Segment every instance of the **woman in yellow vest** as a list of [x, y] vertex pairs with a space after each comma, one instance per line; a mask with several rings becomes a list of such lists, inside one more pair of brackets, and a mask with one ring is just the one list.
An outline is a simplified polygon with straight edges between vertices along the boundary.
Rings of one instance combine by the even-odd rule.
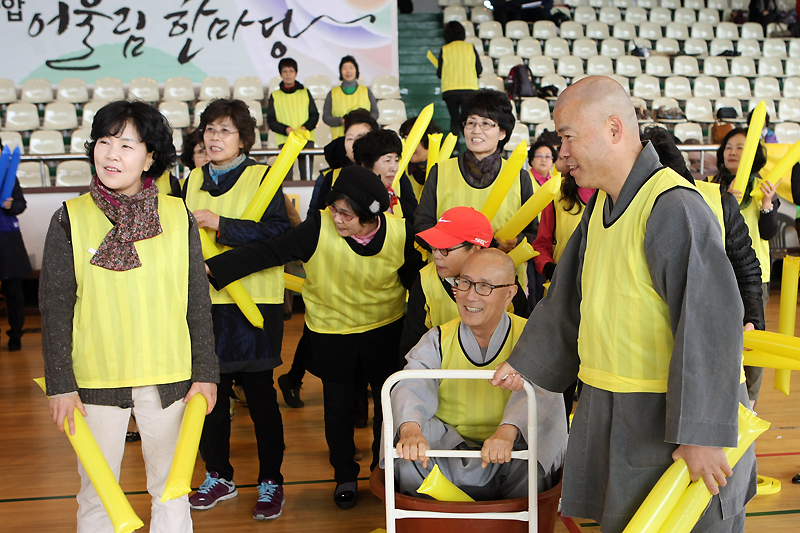
[[553, 146], [543, 141], [536, 141], [529, 149], [528, 161], [531, 167], [530, 171], [533, 182], [534, 193], [542, 185], [551, 178], [551, 170], [558, 157], [558, 152]]
[[[240, 247], [208, 260], [207, 265], [218, 287], [265, 268], [271, 268], [298, 259], [303, 261], [307, 277], [302, 292], [306, 306], [305, 327], [298, 345], [309, 371], [322, 379], [325, 417], [325, 433], [336, 483], [334, 502], [342, 509], [352, 508], [356, 503], [359, 466], [354, 460], [355, 447], [352, 413], [356, 398], [356, 370], [361, 366], [374, 392], [380, 391], [386, 378], [401, 367], [398, 347], [405, 308], [405, 295], [423, 261], [414, 247], [413, 234], [407, 221], [383, 214], [389, 207], [389, 195], [374, 173], [359, 165], [344, 168], [327, 198], [328, 209], [311, 214], [305, 221], [282, 236]], [[379, 394], [374, 394], [373, 455], [371, 469], [379, 459], [382, 414]]]
[[[273, 369], [281, 364], [280, 356], [283, 331], [283, 311], [284, 281], [283, 268], [275, 268], [244, 278], [243, 284], [264, 318], [264, 329], [255, 328], [247, 319], [226, 291], [211, 290], [213, 326], [220, 366], [220, 395], [224, 398], [230, 396], [234, 379], [244, 389], [251, 418], [254, 422], [259, 459], [259, 471], [256, 479], [259, 495], [252, 514], [257, 519], [268, 519], [280, 516], [284, 499], [281, 469], [284, 447], [282, 420], [273, 383]], [[184, 186], [186, 205], [194, 214], [199, 226], [216, 244], [235, 247], [263, 239], [280, 236], [290, 228], [283, 193], [279, 188], [259, 222], [240, 219], [269, 169], [247, 157], [255, 139], [255, 122], [243, 100], [218, 99], [211, 102], [202, 113], [199, 129], [203, 131], [204, 143], [210, 162], [192, 171]], [[207, 509], [238, 494], [233, 480], [234, 470], [230, 462], [230, 406], [221, 401], [206, 419], [200, 443], [200, 452], [206, 464], [206, 478], [199, 490], [189, 497], [193, 509]]]
[[446, 104], [451, 118], [450, 132], [457, 136], [460, 132], [462, 108], [466, 100], [472, 92], [478, 89], [478, 78], [482, 72], [482, 66], [479, 55], [472, 44], [465, 42], [466, 34], [463, 26], [458, 21], [449, 21], [444, 28], [444, 38], [446, 43], [442, 48], [438, 60], [437, 75], [441, 80], [442, 97]]
[[[289, 134], [293, 131], [307, 139], [306, 148], [313, 148], [315, 139], [315, 129], [320, 116], [313, 98], [309, 92], [301, 83], [296, 81], [298, 69], [296, 61], [291, 58], [282, 58], [278, 64], [279, 72], [282, 80], [277, 90], [270, 93], [267, 106], [266, 119], [269, 129], [275, 132], [278, 146], [282, 147], [285, 143]], [[300, 155], [298, 162], [300, 175], [302, 180], [308, 179], [306, 158]], [[292, 180], [292, 170], [287, 175], [286, 180]]]
[[[67, 201], [52, 217], [45, 244], [39, 289], [46, 384], [52, 418], [60, 430], [74, 432], [73, 410], [81, 411], [107, 462], [118, 480], [131, 410], [137, 415], [152, 502], [150, 530], [158, 533], [192, 532], [190, 510], [186, 496], [162, 503], [161, 499], [185, 409], [185, 402], [198, 392], [207, 398], [209, 413], [215, 404], [218, 367], [211, 331], [210, 302], [196, 223], [179, 198], [159, 195], [152, 178], [161, 175], [175, 160], [171, 129], [161, 114], [147, 103], [118, 101], [104, 106], [95, 114], [87, 156], [96, 169], [88, 194]], [[94, 486], [79, 461], [81, 487], [78, 496], [78, 532], [109, 532], [114, 530]]]
[[358, 79], [360, 75], [358, 64], [353, 56], [348, 55], [341, 59], [339, 69], [341, 84], [330, 91], [326, 97], [323, 107], [323, 122], [331, 128], [332, 139], [335, 140], [345, 134], [344, 116], [349, 112], [356, 109], [363, 108], [370, 112], [373, 118], [377, 121], [379, 114], [377, 101], [369, 88], [358, 83]]
[[[777, 213], [780, 201], [775, 193], [780, 182], [773, 184], [758, 177], [758, 173], [766, 163], [766, 151], [763, 145], [759, 143], [753, 163], [751, 174], [744, 191], [730, 191], [740, 202], [740, 209], [749, 230], [750, 238], [761, 268], [762, 296], [764, 313], [769, 297], [769, 284], [771, 272], [771, 263], [768, 240], [775, 236], [779, 228]], [[722, 194], [727, 191], [737, 173], [746, 137], [747, 129], [735, 128], [724, 137], [717, 152], [717, 162], [718, 174], [711, 179], [712, 183], [718, 184]], [[762, 377], [763, 369], [756, 367], [745, 367], [748, 392], [751, 402], [757, 401]], [[756, 188], [760, 188], [764, 195], [760, 202], [750, 195]]]

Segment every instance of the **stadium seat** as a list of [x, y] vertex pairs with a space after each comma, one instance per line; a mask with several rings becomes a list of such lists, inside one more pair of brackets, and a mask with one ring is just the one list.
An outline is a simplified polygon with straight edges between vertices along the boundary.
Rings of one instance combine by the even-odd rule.
[[78, 120], [75, 105], [68, 102], [56, 102], [48, 103], [45, 109], [42, 129], [47, 130], [72, 130], [78, 128]]
[[473, 7], [471, 11], [471, 16], [470, 18], [472, 23], [481, 23], [493, 20], [493, 16], [492, 11], [483, 6], [479, 6], [477, 7]]
[[713, 100], [720, 98], [722, 96], [720, 90], [719, 79], [716, 77], [707, 75], [698, 77], [695, 79], [693, 93], [695, 97], [705, 98]]
[[657, 39], [655, 47], [656, 51], [661, 54], [678, 54], [680, 51], [680, 46], [677, 39], [669, 37]]
[[630, 85], [629, 81], [627, 77], [615, 74], [610, 76], [608, 76], [618, 82], [622, 86], [626, 93], [630, 95]]
[[127, 96], [128, 100], [138, 100], [148, 102], [158, 102], [160, 98], [158, 83], [155, 79], [144, 77], [141, 77], [130, 80]]
[[474, 25], [472, 22], [466, 21], [468, 22], [461, 22], [461, 24], [465, 31], [465, 37], [471, 37], [476, 38], [475, 32]]
[[555, 125], [553, 121], [547, 121], [536, 125], [535, 128], [535, 134], [534, 134], [537, 139], [546, 131], [555, 132]]
[[[680, 106], [675, 99], [667, 97], [654, 98], [651, 106], [652, 112], [656, 112], [661, 108], [668, 110], [676, 109], [681, 110]], [[658, 117], [653, 120], [664, 123], [678, 123], [685, 122], [684, 118], [669, 119], [669, 118]]]
[[557, 37], [551, 37], [545, 41], [544, 48], [544, 55], [551, 58], [558, 58], [563, 56], [570, 55], [570, 48], [568, 42], [564, 39]]
[[515, 54], [512, 40], [505, 37], [494, 37], [489, 42], [488, 56], [492, 58], [498, 59], [503, 56]]
[[522, 100], [519, 121], [528, 124], [537, 124], [551, 120], [551, 115], [549, 105], [546, 100], [539, 98], [526, 98]]
[[557, 74], [567, 78], [572, 78], [584, 74], [583, 62], [580, 57], [572, 56], [565, 56], [559, 59], [557, 67]]
[[58, 164], [56, 171], [56, 186], [72, 187], [81, 186], [89, 186], [91, 182], [92, 176], [91, 168], [89, 163], [85, 161], [64, 161]]
[[632, 92], [633, 96], [647, 100], [651, 100], [661, 96], [660, 86], [657, 78], [647, 75], [641, 75], [635, 77], [633, 84], [633, 90]]
[[634, 6], [634, 0], [613, 0], [612, 5], [620, 9], [629, 9]]
[[638, 26], [647, 21], [647, 11], [642, 7], [637, 6], [635, 7], [631, 7], [626, 9], [625, 16], [625, 21], [630, 23], [636, 26]]
[[530, 57], [528, 66], [531, 72], [533, 77], [541, 77], [556, 73], [555, 72], [554, 63], [552, 57], [540, 56], [535, 56], [531, 58]]
[[586, 37], [599, 40], [605, 39], [610, 37], [609, 29], [607, 24], [600, 22], [590, 22], [590, 23], [586, 25]]
[[479, 88], [483, 88], [492, 89], [504, 92], [505, 88], [503, 80], [492, 73], [493, 74], [483, 75], [478, 79]]
[[454, 5], [448, 5], [443, 12], [443, 23], [446, 24], [452, 21], [460, 22], [464, 22], [468, 20], [466, 9], [462, 6]]
[[583, 59], [587, 59], [598, 54], [596, 42], [593, 39], [583, 38], [574, 41], [572, 55]]
[[193, 109], [193, 113], [192, 126], [195, 128], [199, 127], [201, 118], [203, 112], [210, 102], [210, 100], [199, 100], [195, 105]]
[[93, 87], [92, 100], [100, 102], [110, 102], [124, 99], [125, 95], [123, 85], [121, 79], [113, 77], [104, 77], [96, 80]]
[[607, 6], [600, 8], [599, 16], [598, 20], [610, 26], [613, 25], [622, 20], [621, 12], [620, 12], [619, 8], [611, 6], [612, 7]]
[[643, 98], [635, 97], [631, 97], [630, 99], [633, 106], [636, 108], [646, 111], [646, 115], [637, 118], [639, 124], [648, 123], [652, 123], [653, 121], [649, 107], [646, 102]]
[[70, 138], [70, 153], [85, 153], [85, 143], [90, 140], [91, 133], [91, 129], [76, 129], [71, 133]]
[[65, 153], [63, 138], [60, 132], [56, 131], [46, 131], [40, 130], [32, 132], [29, 142], [29, 154], [61, 154]]
[[165, 101], [160, 104], [159, 109], [164, 116], [166, 117], [172, 128], [184, 128], [190, 126], [190, 121], [188, 105], [184, 102], [178, 101]]
[[773, 122], [779, 122], [777, 116], [775, 104], [773, 99], [769, 98], [750, 98], [748, 105], [748, 113], [753, 111], [762, 101], [763, 103], [764, 101], [768, 116], [771, 117]]
[[681, 0], [661, 0], [661, 6], [668, 9], [672, 11], [674, 11], [680, 8], [681, 8]]
[[603, 56], [594, 56], [587, 59], [586, 72], [587, 75], [603, 75], [607, 76], [614, 73], [613, 65], [611, 59], [611, 58]]
[[658, 7], [650, 10], [649, 19], [650, 22], [657, 24], [661, 26], [666, 26], [672, 22], [672, 17], [668, 8]]
[[673, 15], [673, 21], [677, 23], [685, 24], [687, 26], [691, 26], [697, 22], [696, 10], [686, 7], [676, 9]]
[[483, 40], [487, 40], [491, 39], [495, 37], [504, 37], [501, 24], [496, 21], [486, 21], [479, 24], [478, 31], [478, 37]]
[[329, 77], [324, 75], [313, 75], [305, 78], [303, 83], [304, 85], [315, 100], [319, 99], [324, 100], [331, 89], [331, 81]]
[[761, 58], [758, 63], [758, 75], [760, 76], [783, 77], [784, 75], [782, 60], [779, 58]]
[[81, 127], [90, 129], [92, 124], [93, 118], [99, 109], [105, 105], [104, 102], [90, 101], [83, 106], [82, 111], [82, 118]]
[[749, 99], [752, 95], [748, 78], [737, 76], [732, 76], [725, 79], [724, 85], [725, 97], [729, 97], [741, 99]]
[[688, 56], [704, 56], [708, 55], [708, 50], [707, 41], [704, 39], [690, 38], [685, 41], [683, 48], [683, 53]]
[[194, 101], [196, 98], [193, 83], [191, 79], [184, 77], [173, 77], [167, 79], [165, 83], [163, 98], [164, 101], [178, 101], [187, 102]]
[[519, 56], [515, 55], [507, 55], [502, 57], [498, 59], [497, 75], [504, 78], [508, 76], [512, 68], [516, 66], [524, 63], [523, 59]]
[[621, 56], [617, 57], [616, 66], [616, 74], [621, 76], [634, 77], [642, 74], [641, 63], [638, 57], [630, 56]]
[[721, 38], [717, 37], [710, 42], [709, 47], [709, 55], [715, 57], [719, 56], [723, 53], [727, 51], [734, 51], [735, 49], [732, 40], [727, 38]]
[[540, 20], [535, 22], [533, 28], [533, 37], [541, 40], [545, 40], [554, 37], [558, 37], [558, 29], [555, 24], [551, 21]]
[[678, 138], [679, 144], [683, 144], [692, 139], [698, 140], [700, 144], [704, 143], [702, 128], [699, 124], [692, 122], [684, 122], [675, 125], [674, 135]]
[[783, 122], [800, 122], [800, 100], [795, 98], [785, 98], [778, 103], [778, 117]]
[[674, 58], [673, 65], [673, 73], [676, 75], [688, 77], [695, 77], [700, 75], [698, 63], [696, 58], [691, 56], [678, 56]]
[[756, 77], [756, 72], [755, 63], [752, 57], [735, 57], [731, 59], [730, 70], [730, 75], [733, 76]]
[[747, 39], [743, 38], [738, 41], [736, 45], [736, 49], [742, 56], [749, 57], [761, 57], [761, 52], [760, 47], [758, 41], [754, 39]]
[[791, 57], [786, 60], [785, 73], [786, 77], [796, 76], [800, 76], [800, 58], [795, 58]]
[[565, 39], [572, 40], [584, 37], [584, 26], [578, 22], [572, 21], [563, 21], [560, 28], [561, 32], [561, 37]]
[[648, 39], [654, 41], [663, 37], [663, 31], [661, 26], [655, 23], [651, 22], [644, 22], [639, 27], [639, 37], [641, 38]]
[[13, 80], [7, 79], [0, 79], [0, 104], [6, 104], [11, 103], [17, 101], [16, 85]]
[[775, 124], [775, 133], [779, 143], [788, 144], [794, 144], [800, 141], [800, 124], [793, 122], [783, 122], [781, 123]]
[[686, 101], [685, 110], [686, 117], [688, 121], [700, 123], [710, 123], [714, 122], [712, 103], [706, 98], [694, 97]]
[[747, 39], [764, 40], [764, 34], [763, 27], [760, 23], [754, 22], [745, 22], [741, 27], [741, 39]]
[[671, 76], [666, 79], [664, 85], [664, 93], [665, 97], [681, 100], [685, 100], [693, 96], [691, 85], [689, 79], [683, 76]]
[[65, 102], [74, 104], [87, 102], [89, 99], [88, 88], [85, 80], [78, 78], [66, 78], [61, 80], [58, 84], [56, 92], [56, 97], [57, 101]]
[[532, 38], [525, 38], [518, 41], [517, 46], [517, 55], [527, 59], [536, 56], [541, 56], [542, 54], [541, 42], [537, 39]]
[[596, 12], [593, 8], [586, 6], [580, 6], [575, 9], [573, 17], [574, 21], [583, 25], [587, 25], [591, 22], [597, 21]]
[[23, 102], [28, 102], [36, 104], [41, 103], [47, 103], [53, 101], [53, 89], [50, 81], [45, 79], [33, 78], [24, 81], [21, 88], [21, 96], [20, 100]]
[[698, 39], [703, 39], [707, 41], [711, 40], [715, 37], [713, 27], [712, 25], [707, 23], [701, 22], [696, 22], [691, 27], [691, 38]]
[[680, 40], [685, 40], [691, 37], [690, 32], [687, 25], [682, 23], [674, 22], [670, 22], [666, 27], [665, 37]]
[[661, 77], [667, 77], [672, 75], [672, 73], [669, 58], [665, 56], [650, 56], [645, 63], [645, 73], [652, 76]]
[[725, 39], [738, 40], [740, 37], [737, 25], [731, 22], [720, 22], [716, 27], [716, 38], [721, 39], [719, 38]]
[[738, 98], [732, 97], [724, 97], [716, 100], [714, 103], [714, 110], [715, 114], [720, 109], [724, 107], [731, 108], [736, 111], [736, 118], [732, 119], [726, 119], [726, 121], [733, 122], [741, 122], [745, 121], [741, 106], [741, 102]]
[[382, 100], [378, 101], [379, 117], [378, 123], [382, 125], [390, 124], [394, 122], [404, 122], [407, 118], [405, 104], [400, 99], [396, 99], [392, 100]]
[[636, 26], [633, 24], [625, 21], [621, 21], [614, 24], [612, 33], [613, 37], [623, 40], [633, 40], [636, 36]]
[[[551, 74], [541, 78], [540, 86], [544, 87], [552, 85], [558, 88], [558, 95], [567, 87], [567, 83], [565, 78], [558, 74]], [[585, 76], [581, 74], [576, 76], [572, 79], [578, 79]]]
[[778, 100], [782, 98], [779, 82], [776, 78], [768, 76], [756, 78], [753, 91], [753, 96], [756, 98], [768, 98]]
[[656, 8], [659, 7], [658, 4], [658, 0], [638, 0], [637, 2], [637, 6], [639, 6], [647, 10], [651, 10]]
[[789, 58], [795, 58], [800, 57], [800, 38], [793, 38], [789, 40]]
[[721, 11], [729, 9], [729, 0], [706, 0], [706, 8]]
[[250, 100], [245, 102], [248, 106], [251, 115], [256, 121], [256, 126], [257, 128], [261, 127], [264, 123], [264, 119], [262, 107], [260, 102], [255, 100]]
[[30, 161], [26, 162], [21, 162], [17, 170], [17, 178], [22, 188], [49, 186], [49, 174], [45, 175], [47, 172], [47, 168], [41, 162], [35, 161]]
[[315, 129], [315, 137], [314, 146], [318, 148], [322, 148], [332, 141], [332, 137], [330, 127], [321, 120], [320, 120], [317, 125]]
[[484, 54], [484, 49], [482, 40], [477, 37], [474, 36], [465, 38], [465, 42], [472, 44], [479, 55]]
[[720, 21], [719, 10], [706, 8], [699, 10], [698, 15], [698, 22], [709, 24], [713, 26], [717, 25]]
[[601, 55], [612, 58], [620, 58], [626, 55], [626, 51], [624, 42], [618, 39], [612, 38], [601, 41]]
[[505, 36], [511, 39], [516, 40], [531, 36], [529, 27], [527, 22], [519, 20], [509, 21], [506, 25], [506, 31]]
[[[274, 92], [279, 89], [282, 79], [279, 75], [275, 77], [271, 78], [268, 85], [268, 90], [270, 94]], [[304, 82], [304, 86], [306, 85]], [[314, 97], [313, 95], [312, 93], [312, 97]]]
[[784, 80], [783, 85], [783, 89], [782, 94], [783, 98], [800, 98], [800, 77], [789, 77]]
[[479, 55], [479, 59], [481, 63], [482, 69], [481, 75], [488, 74], [493, 74], [495, 71], [493, 60], [489, 57], [485, 55]]
[[30, 131], [39, 129], [40, 125], [39, 119], [38, 110], [35, 104], [28, 102], [16, 102], [8, 105], [5, 114], [5, 125], [4, 129], [8, 131]]
[[518, 122], [514, 127], [508, 142], [505, 146], [506, 150], [509, 151], [514, 150], [518, 144], [524, 141], [527, 147], [530, 145], [530, 134], [527, 125]]
[[784, 39], [780, 38], [769, 38], [764, 40], [763, 45], [763, 56], [767, 58], [786, 58], [787, 54], [786, 45]]
[[379, 75], [374, 77], [373, 76], [371, 90], [376, 99], [397, 99], [401, 97], [400, 92], [398, 77], [387, 75]]
[[707, 57], [704, 62], [703, 67], [703, 72], [705, 76], [722, 77], [726, 77], [730, 75], [728, 68], [728, 63], [725, 57]]
[[4, 147], [8, 146], [10, 150], [13, 150], [16, 146], [20, 146], [21, 153], [24, 153], [25, 149], [23, 142], [22, 137], [18, 132], [8, 131], [0, 131], [0, 138], [2, 141]]
[[[261, 79], [257, 77], [248, 76], [244, 76], [236, 79], [234, 83], [232, 98], [239, 99], [245, 101], [254, 100], [259, 101], [263, 101], [265, 98], [264, 88]], [[373, 79], [373, 87], [375, 82]]]
[[199, 100], [211, 100], [219, 98], [230, 98], [230, 87], [227, 79], [220, 77], [207, 77], [202, 80], [199, 92]]

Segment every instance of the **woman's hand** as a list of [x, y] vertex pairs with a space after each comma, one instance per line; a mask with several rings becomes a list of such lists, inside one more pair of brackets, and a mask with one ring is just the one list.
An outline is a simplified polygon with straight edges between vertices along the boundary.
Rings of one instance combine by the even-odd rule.
[[507, 253], [511, 251], [517, 246], [518, 242], [516, 237], [504, 241], [497, 238], [498, 247], [502, 252]]
[[781, 178], [773, 185], [768, 181], [763, 181], [760, 187], [761, 190], [764, 194], [762, 201], [761, 209], [766, 211], [772, 209], [773, 205], [772, 201], [777, 189], [783, 178]]
[[198, 228], [210, 228], [216, 231], [219, 231], [219, 223], [220, 217], [213, 212], [207, 209], [203, 209], [192, 212], [198, 224]]
[[5, 209], [10, 209], [13, 203], [13, 199], [12, 197], [8, 197], [2, 204], [2, 207]]
[[199, 393], [206, 398], [208, 405], [206, 415], [211, 413], [216, 402], [217, 392], [217, 386], [215, 383], [193, 382], [187, 394], [183, 400], [186, 404], [194, 395]]
[[82, 403], [78, 394], [51, 398], [49, 403], [50, 413], [54, 422], [58, 427], [59, 431], [64, 432], [64, 420], [67, 419], [70, 435], [75, 435], [74, 412], [76, 407], [83, 416], [88, 416], [84, 406]]

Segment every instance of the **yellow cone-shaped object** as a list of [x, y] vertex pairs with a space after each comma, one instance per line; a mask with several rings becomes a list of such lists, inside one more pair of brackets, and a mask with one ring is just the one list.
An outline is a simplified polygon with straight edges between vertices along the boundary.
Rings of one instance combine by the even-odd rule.
[[441, 163], [451, 158], [454, 149], [458, 139], [458, 137], [452, 133], [448, 133], [440, 149], [438, 162]]
[[761, 136], [766, 116], [766, 105], [762, 100], [753, 111], [747, 133], [745, 144], [739, 164], [736, 176], [729, 189], [744, 192], [750, 176], [755, 155]]
[[191, 480], [197, 456], [198, 448], [208, 406], [206, 398], [201, 394], [195, 394], [188, 402], [185, 410], [172, 462], [164, 490], [161, 499], [162, 503], [188, 494], [191, 490]]
[[[65, 419], [65, 431], [73, 447], [101, 501], [113, 526], [115, 533], [129, 533], [143, 527], [144, 523], [135, 513], [103, 455], [92, 434], [82, 414], [75, 408], [74, 417], [75, 434], [71, 436]], [[42, 392], [46, 392], [44, 377], [33, 380], [42, 388]]]
[[443, 135], [442, 133], [434, 133], [428, 135], [428, 156], [426, 170], [426, 180], [434, 164], [435, 166], [439, 161], [439, 156]]
[[437, 464], [434, 466], [430, 474], [426, 477], [421, 485], [416, 491], [422, 494], [425, 494], [439, 501], [460, 502], [470, 502], [474, 500], [446, 478], [441, 472]]
[[495, 180], [492, 190], [480, 211], [491, 221], [492, 221], [504, 199], [506, 198], [510, 189], [519, 176], [527, 156], [527, 147], [525, 141], [521, 141], [514, 150], [506, 163]]
[[518, 267], [525, 262], [539, 255], [539, 252], [536, 252], [528, 242], [525, 236], [522, 241], [512, 250], [507, 254], [513, 261], [516, 267]]
[[295, 292], [302, 293], [302, 289], [305, 279], [301, 278], [297, 276], [286, 273], [284, 273], [284, 279], [286, 288]]
[[251, 220], [256, 221], [260, 220], [299, 154], [306, 144], [306, 139], [302, 138], [293, 131], [289, 135], [274, 164], [270, 169], [245, 210], [240, 217], [243, 220]]
[[[795, 325], [797, 304], [798, 284], [798, 276], [800, 273], [800, 257], [788, 256], [784, 258], [783, 265], [779, 320], [778, 332], [784, 335], [795, 336]], [[788, 396], [790, 392], [791, 371], [784, 369], [775, 369], [774, 388], [781, 391]]]
[[543, 211], [547, 205], [554, 201], [560, 192], [561, 182], [561, 177], [552, 177], [535, 192], [496, 234], [496, 239], [504, 241], [515, 237]]
[[409, 162], [427, 129], [433, 116], [434, 108], [434, 104], [430, 103], [421, 111], [403, 144], [403, 152], [400, 159], [392, 187], [396, 193], [400, 193], [399, 181], [406, 170]]

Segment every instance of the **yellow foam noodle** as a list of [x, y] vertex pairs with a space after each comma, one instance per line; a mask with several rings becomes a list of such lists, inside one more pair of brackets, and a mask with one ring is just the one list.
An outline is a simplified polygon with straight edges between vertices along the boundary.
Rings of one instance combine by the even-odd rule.
[[561, 183], [561, 178], [560, 177], [552, 177], [534, 193], [497, 233], [495, 237], [499, 240], [506, 240], [514, 238], [538, 216], [545, 208], [548, 205], [555, 200], [560, 191]]
[[243, 220], [251, 220], [256, 221], [260, 220], [299, 154], [306, 144], [307, 140], [293, 131], [289, 135], [279, 154], [245, 210], [240, 217]]
[[512, 250], [507, 254], [513, 261], [516, 267], [517, 267], [529, 260], [539, 255], [539, 252], [534, 251], [530, 243], [527, 242], [527, 238], [525, 236], [522, 241]]
[[523, 139], [515, 148], [500, 172], [495, 181], [491, 192], [482, 207], [481, 211], [491, 222], [498, 210], [513, 184], [519, 177], [521, 171], [527, 156], [527, 145]]
[[[794, 360], [800, 361], [800, 338], [790, 335], [786, 335], [779, 333], [753, 330], [753, 331], [744, 332], [744, 347], [753, 350], [759, 350], [771, 355], [775, 355]], [[761, 366], [759, 365], [750, 365], [753, 366]]]
[[442, 133], [433, 133], [428, 135], [428, 156], [426, 170], [426, 180], [432, 167], [439, 162], [439, 156], [443, 135]]
[[432, 470], [417, 490], [420, 494], [425, 494], [439, 501], [460, 502], [471, 502], [475, 500], [469, 496], [447, 479], [441, 472], [438, 465], [434, 465]]
[[[675, 506], [664, 521], [658, 533], [689, 533], [693, 528], [707, 507], [712, 497], [703, 480], [701, 479], [693, 483], [685, 490]], [[740, 404], [738, 420], [739, 430], [736, 448], [726, 448], [725, 452], [729, 465], [733, 468], [746, 451], [758, 436], [769, 428], [770, 423], [760, 419], [751, 411]]]
[[622, 533], [657, 533], [659, 529], [682, 495], [691, 482], [690, 474], [684, 459], [679, 459], [670, 466], [662, 476], [648, 495]]
[[[774, 184], [783, 178], [783, 180], [778, 186], [777, 194], [791, 202], [793, 201], [791, 190], [791, 169], [800, 159], [800, 140], [795, 145], [781, 145], [771, 144], [767, 146], [767, 157], [768, 161], [763, 170], [764, 180]], [[760, 188], [751, 191], [751, 196], [756, 200], [760, 201], [764, 195]]]
[[757, 349], [753, 349], [743, 352], [743, 365], [750, 366], [789, 370], [800, 370], [800, 360], [777, 355]]
[[[244, 315], [253, 326], [263, 330], [263, 316], [241, 282], [237, 280], [231, 283], [224, 288], [229, 294]], [[221, 253], [219, 247], [213, 242], [212, 242], [205, 229], [200, 229], [200, 237], [204, 259], [209, 259]]]
[[766, 104], [762, 100], [752, 112], [750, 123], [746, 137], [745, 145], [741, 156], [737, 173], [730, 187], [731, 190], [744, 191], [749, 180], [755, 155], [761, 136], [766, 116]]
[[302, 293], [302, 289], [305, 279], [299, 277], [288, 273], [284, 273], [285, 287], [288, 289], [298, 293]]
[[438, 60], [434, 54], [429, 50], [428, 49], [426, 56], [433, 66], [438, 69]]
[[[74, 412], [75, 435], [70, 434], [66, 418], [64, 423], [65, 432], [99, 497], [106, 511], [113, 526], [115, 533], [129, 533], [144, 526], [143, 521], [136, 515], [104, 457], [80, 411], [76, 408]], [[45, 393], [45, 377], [33, 379]]]
[[399, 181], [406, 170], [409, 162], [429, 125], [433, 116], [434, 108], [434, 103], [429, 104], [421, 111], [403, 144], [403, 149], [396, 174], [392, 186], [393, 190], [399, 195], [400, 190]]
[[458, 139], [458, 136], [452, 133], [448, 133], [440, 149], [438, 162], [441, 163], [451, 158], [454, 149]]
[[200, 439], [208, 406], [207, 400], [203, 395], [198, 393], [193, 396], [187, 404], [184, 414], [172, 462], [164, 490], [161, 499], [161, 503], [175, 499], [187, 494], [191, 491], [191, 479], [198, 451]]
[[[798, 283], [798, 276], [800, 272], [800, 257], [786, 256], [783, 261], [782, 283], [781, 291], [779, 321], [778, 332], [784, 335], [794, 336], [797, 305]], [[775, 369], [774, 388], [782, 392], [788, 396], [790, 392], [791, 371], [784, 369]]]

